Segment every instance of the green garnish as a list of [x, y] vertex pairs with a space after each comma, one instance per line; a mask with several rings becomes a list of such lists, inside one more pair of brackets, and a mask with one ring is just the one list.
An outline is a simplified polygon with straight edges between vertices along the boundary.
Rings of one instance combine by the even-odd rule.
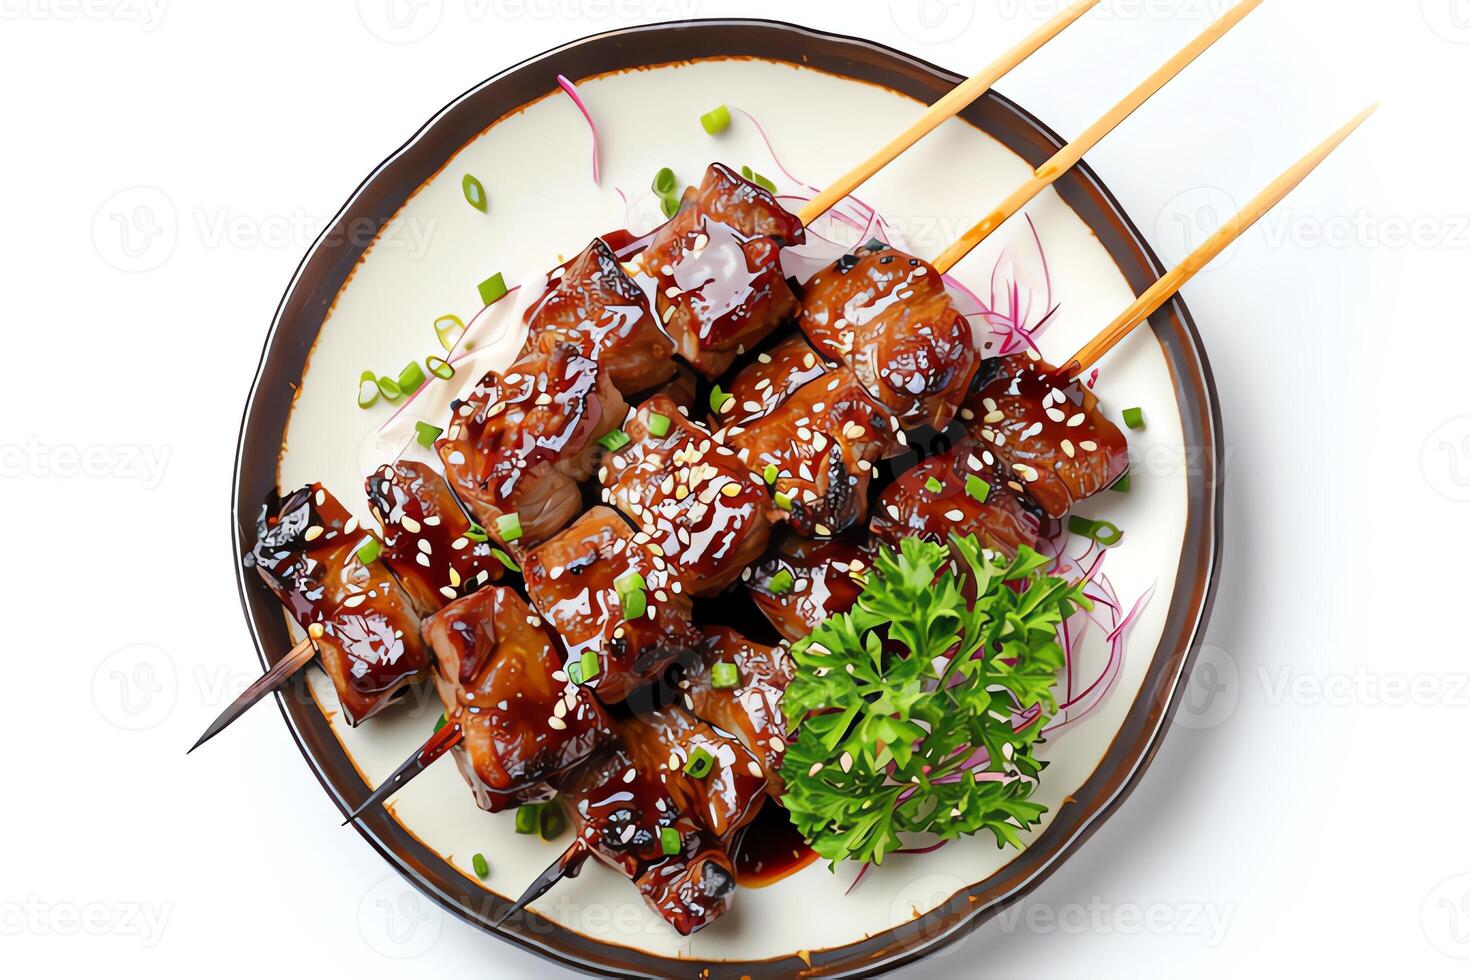
[[433, 448], [436, 441], [444, 430], [423, 421], [416, 421], [415, 426], [418, 444], [426, 448]]
[[492, 547], [490, 550], [492, 556], [496, 558], [504, 567], [513, 572], [519, 573], [521, 570], [520, 566], [505, 552], [501, 549]]
[[442, 711], [434, 727], [434, 733], [436, 734], [444, 728], [447, 724], [447, 717]]
[[451, 314], [447, 314], [435, 320], [434, 325], [435, 331], [441, 345], [447, 352], [452, 352], [466, 329], [464, 322], [457, 316]]
[[661, 212], [668, 218], [672, 218], [679, 212], [681, 205], [681, 199], [673, 195], [661, 197]]
[[355, 551], [355, 557], [363, 565], [371, 564], [377, 560], [381, 553], [381, 543], [375, 538], [369, 538]]
[[522, 537], [523, 532], [518, 513], [511, 513], [500, 517], [496, 521], [498, 535], [505, 543], [511, 543]]
[[430, 355], [425, 360], [425, 365], [433, 376], [442, 380], [447, 380], [454, 377], [455, 371], [452, 365], [446, 360], [436, 355]]
[[702, 115], [700, 119], [701, 124], [706, 132], [711, 135], [716, 135], [728, 128], [731, 122], [731, 113], [727, 106], [723, 105]]
[[966, 477], [966, 492], [978, 502], [983, 503], [987, 501], [991, 489], [990, 485], [975, 475], [971, 474]]
[[464, 536], [472, 541], [483, 543], [489, 541], [489, 536], [485, 529], [474, 523], [471, 523]]
[[779, 475], [779, 468], [774, 464], [767, 464], [763, 471], [763, 478], [765, 483], [769, 486], [773, 486]]
[[645, 615], [647, 610], [646, 582], [641, 574], [635, 572], [615, 580], [614, 586], [625, 620], [633, 620]]
[[621, 428], [610, 432], [599, 438], [598, 442], [602, 447], [610, 452], [615, 452], [627, 445], [631, 442], [631, 438]]
[[732, 406], [735, 400], [734, 396], [717, 385], [712, 390], [709, 399], [710, 409], [719, 415]]
[[715, 761], [713, 756], [702, 746], [697, 746], [689, 755], [683, 769], [684, 773], [695, 778], [703, 778], [713, 771]]
[[590, 682], [600, 674], [600, 666], [597, 654], [594, 650], [587, 650], [581, 654], [579, 662], [580, 683]]
[[528, 835], [537, 833], [539, 826], [541, 804], [527, 804], [519, 807], [516, 811], [514, 821], [515, 833], [523, 835]]
[[943, 488], [943, 484], [936, 478], [932, 476], [925, 481], [925, 488], [931, 493], [939, 493]]
[[1121, 540], [1123, 533], [1116, 525], [1106, 521], [1094, 520], [1074, 515], [1068, 519], [1068, 530], [1072, 532], [1089, 538], [1104, 547], [1111, 547], [1117, 545]]
[[465, 198], [469, 204], [483, 213], [487, 211], [488, 205], [484, 188], [480, 181], [471, 174], [466, 173], [462, 179], [462, 187]]
[[504, 297], [508, 291], [502, 273], [497, 273], [479, 284], [478, 289], [483, 304], [488, 307]]
[[566, 664], [566, 672], [571, 683], [579, 685], [583, 682], [580, 661], [571, 661]]
[[375, 372], [367, 370], [362, 372], [360, 379], [360, 386], [358, 396], [358, 404], [360, 408], [365, 409], [371, 408], [378, 400], [382, 394]]
[[1044, 766], [1033, 750], [1057, 704], [1053, 689], [1066, 658], [1057, 638], [1058, 625], [1080, 608], [1092, 608], [1080, 585], [1044, 573], [1051, 560], [1024, 546], [1013, 560], [985, 551], [976, 537], [953, 537], [948, 547], [913, 538], [902, 540], [899, 553], [883, 548], [854, 609], [829, 618], [791, 649], [798, 670], [783, 699], [784, 712], [795, 733], [781, 767], [787, 790], [782, 800], [798, 829], [825, 859], [878, 863], [902, 845], [903, 835], [926, 833], [948, 840], [987, 830], [1001, 846], [1021, 847], [1020, 831], [1036, 825], [1047, 808], [1030, 800]]
[[657, 438], [667, 435], [670, 427], [670, 418], [658, 413], [650, 413], [647, 420], [647, 427], [649, 434]]
[[1113, 492], [1124, 493], [1129, 492], [1131, 484], [1131, 473], [1124, 473], [1110, 488]]
[[766, 585], [767, 591], [774, 595], [782, 595], [789, 591], [794, 585], [794, 577], [788, 569], [781, 569], [769, 579]]
[[1144, 428], [1144, 419], [1142, 409], [1138, 407], [1132, 407], [1124, 410], [1122, 414], [1125, 425], [1130, 429], [1139, 430]]
[[722, 661], [714, 664], [711, 670], [711, 685], [717, 689], [733, 689], [739, 686], [740, 678], [738, 667], [734, 663]]
[[378, 387], [384, 398], [391, 402], [396, 402], [403, 397], [403, 391], [395, 380], [384, 376], [379, 376], [376, 381]]
[[793, 510], [793, 503], [794, 499], [792, 493], [783, 491], [779, 491], [774, 494], [774, 502], [779, 509], [789, 511]]
[[680, 833], [676, 828], [667, 826], [660, 829], [660, 844], [662, 853], [666, 856], [678, 854], [682, 849], [682, 841]]
[[675, 192], [677, 187], [677, 178], [673, 170], [666, 167], [658, 171], [652, 183], [652, 189], [663, 198]]
[[541, 809], [539, 831], [541, 838], [546, 841], [554, 840], [564, 832], [568, 824], [566, 814], [560, 803], [553, 800], [543, 805]]
[[480, 853], [476, 853], [472, 859], [473, 868], [477, 876], [482, 880], [487, 879], [489, 875], [489, 867], [486, 858]]
[[758, 173], [753, 171], [748, 165], [742, 168], [742, 174], [745, 178], [766, 190], [774, 195], [778, 193], [778, 189], [774, 183], [767, 178]]
[[414, 393], [422, 386], [426, 379], [426, 375], [418, 362], [414, 361], [406, 365], [401, 371], [396, 382], [402, 394], [406, 395]]

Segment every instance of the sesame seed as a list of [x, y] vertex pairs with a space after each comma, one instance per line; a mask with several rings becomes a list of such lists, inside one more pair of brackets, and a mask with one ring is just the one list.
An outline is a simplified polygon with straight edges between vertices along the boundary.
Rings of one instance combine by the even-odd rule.
[[324, 532], [324, 528], [316, 525], [311, 525], [306, 531], [304, 535], [304, 540], [308, 542], [312, 541], [321, 536]]
[[411, 534], [417, 534], [421, 532], [422, 528], [418, 521], [409, 516], [405, 515], [400, 522], [403, 529]]

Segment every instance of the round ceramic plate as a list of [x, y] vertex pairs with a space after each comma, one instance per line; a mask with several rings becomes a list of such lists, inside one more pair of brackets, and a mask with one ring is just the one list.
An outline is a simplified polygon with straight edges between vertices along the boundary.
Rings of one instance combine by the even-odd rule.
[[[435, 319], [454, 313], [492, 338], [476, 367], [504, 366], [515, 352], [514, 297], [484, 313], [476, 285], [498, 271], [513, 285], [576, 253], [592, 236], [627, 226], [642, 231], [660, 220], [650, 178], [665, 165], [693, 184], [712, 160], [752, 167], [795, 196], [835, 178], [908, 123], [960, 79], [946, 71], [871, 43], [769, 22], [706, 21], [630, 29], [581, 41], [505, 71], [452, 102], [363, 182], [305, 258], [280, 305], [243, 421], [234, 504], [238, 551], [249, 550], [258, 506], [271, 489], [320, 480], [358, 513], [366, 513], [362, 472], [395, 450], [386, 406], [363, 412], [355, 405], [359, 374], [366, 366], [385, 372], [436, 351]], [[452, 765], [436, 765], [358, 827], [389, 863], [441, 906], [510, 941], [577, 968], [628, 976], [860, 975], [878, 972], [942, 948], [1041, 880], [1119, 804], [1154, 754], [1173, 709], [1210, 604], [1218, 538], [1218, 418], [1213, 388], [1197, 335], [1183, 306], [1175, 302], [1106, 359], [1095, 387], [1115, 420], [1126, 405], [1143, 407], [1148, 426], [1131, 433], [1132, 490], [1088, 500], [1084, 513], [1106, 517], [1127, 530], [1122, 545], [1107, 552], [1105, 574], [1119, 610], [1079, 644], [1068, 694], [1096, 694], [1042, 749], [1049, 764], [1038, 795], [1049, 813], [1019, 852], [976, 837], [929, 854], [895, 855], [849, 891], [856, 870], [813, 864], [769, 887], [739, 889], [730, 914], [692, 938], [680, 938], [647, 909], [627, 881], [597, 865], [563, 884], [498, 931], [489, 923], [566, 845], [515, 835], [512, 816], [481, 813]], [[955, 270], [998, 334], [1030, 329], [1051, 360], [1066, 357], [1159, 274], [1159, 262], [1093, 173], [1083, 166], [1058, 183]], [[880, 230], [919, 255], [932, 256], [1021, 181], [1062, 142], [1014, 103], [991, 93], [866, 185], [850, 222], [826, 222], [815, 230], [843, 245]], [[353, 807], [424, 739], [440, 709], [421, 697], [353, 731], [342, 725], [330, 686], [315, 668], [282, 708], [308, 762], [339, 808]], [[290, 648], [292, 636], [279, 606], [252, 574], [240, 573], [242, 601], [262, 658], [272, 664]], [[600, 182], [592, 179], [593, 131], [555, 77], [574, 80], [599, 133]], [[730, 130], [711, 138], [698, 123], [700, 114], [722, 103], [736, 109]], [[460, 183], [465, 173], [477, 175], [488, 193], [486, 214], [467, 206]], [[482, 882], [469, 870], [473, 854], [487, 854], [492, 873]], [[1137, 610], [1117, 643], [1106, 636], [1128, 610]]]

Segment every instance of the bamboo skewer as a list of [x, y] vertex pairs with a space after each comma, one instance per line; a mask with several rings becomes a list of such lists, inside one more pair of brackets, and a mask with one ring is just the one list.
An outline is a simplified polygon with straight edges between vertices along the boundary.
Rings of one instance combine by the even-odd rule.
[[316, 656], [316, 650], [313, 637], [307, 636], [247, 689], [214, 720], [186, 754], [190, 753], [222, 731], [248, 709], [268, 694], [279, 689]]
[[1003, 55], [999, 59], [959, 85], [937, 101], [908, 129], [864, 162], [823, 190], [797, 214], [803, 224], [808, 224], [825, 213], [941, 124], [956, 115], [990, 89], [997, 80], [1010, 72], [1098, 4], [1102, 0], [1081, 0], [1066, 9]]
[[1379, 107], [1375, 104], [1366, 109], [1280, 176], [1184, 260], [1164, 275], [1111, 323], [1071, 358], [1065, 369], [1069, 377], [1076, 377], [1091, 367], [1130, 332], [1149, 318], [1210, 262], [1232, 244], [1278, 204], [1337, 149]]
[[1002, 225], [1045, 189], [1074, 167], [1088, 152], [1261, 4], [1264, 0], [1243, 0], [1150, 76], [1089, 128], [1034, 171], [1032, 178], [1012, 192], [998, 207], [951, 245], [932, 263], [941, 274], [947, 273]]

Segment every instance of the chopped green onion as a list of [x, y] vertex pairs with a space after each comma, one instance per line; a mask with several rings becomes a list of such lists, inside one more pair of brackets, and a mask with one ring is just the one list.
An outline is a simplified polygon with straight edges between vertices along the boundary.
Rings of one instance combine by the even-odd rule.
[[630, 438], [623, 430], [619, 429], [610, 432], [601, 437], [598, 441], [601, 446], [610, 452], [615, 452], [632, 442]]
[[505, 567], [510, 571], [519, 573], [521, 570], [519, 565], [505, 552], [498, 548], [490, 548], [491, 554]]
[[578, 685], [582, 684], [581, 668], [580, 661], [572, 661], [567, 663], [566, 668], [566, 672], [571, 683]]
[[672, 194], [677, 190], [677, 179], [675, 173], [669, 167], [663, 167], [656, 175], [652, 183], [652, 189], [662, 197]]
[[667, 435], [670, 427], [670, 420], [668, 417], [658, 413], [650, 413], [647, 422], [647, 428], [650, 434], [657, 438]]
[[1068, 520], [1068, 530], [1072, 532], [1089, 538], [1104, 547], [1109, 547], [1119, 544], [1124, 533], [1115, 525], [1106, 521], [1097, 521], [1074, 515]]
[[446, 360], [436, 355], [430, 355], [424, 362], [430, 373], [441, 380], [447, 380], [454, 377], [455, 371], [452, 365]]
[[703, 778], [713, 771], [715, 759], [704, 747], [698, 746], [689, 755], [683, 770], [686, 774], [695, 778]]
[[488, 307], [506, 295], [508, 291], [502, 273], [497, 273], [479, 284], [478, 289], [483, 304]]
[[711, 410], [718, 414], [722, 413], [728, 409], [734, 403], [735, 399], [733, 395], [724, 391], [717, 384], [712, 390], [709, 399]]
[[467, 328], [464, 323], [458, 316], [447, 314], [435, 320], [434, 325], [435, 331], [441, 345], [446, 351], [453, 351], [458, 341]]
[[753, 171], [748, 165], [742, 168], [742, 174], [745, 178], [773, 194], [778, 194], [778, 189], [774, 183], [762, 175]]
[[931, 493], [939, 493], [943, 488], [943, 484], [936, 478], [932, 476], [925, 481], [925, 488]]
[[641, 591], [647, 588], [646, 581], [640, 572], [632, 572], [615, 580], [614, 585], [618, 591]]
[[422, 368], [416, 361], [408, 363], [401, 371], [397, 380], [398, 387], [404, 395], [413, 394], [424, 384], [426, 377]]
[[465, 533], [465, 537], [472, 541], [483, 543], [489, 541], [489, 536], [485, 529], [472, 522]]
[[711, 682], [713, 687], [717, 689], [732, 689], [739, 686], [740, 678], [737, 666], [733, 663], [722, 661], [713, 665], [711, 672]]
[[1130, 429], [1137, 430], [1144, 428], [1144, 421], [1142, 409], [1138, 407], [1124, 409], [1122, 416], [1126, 426]]
[[782, 569], [769, 579], [766, 585], [767, 591], [774, 595], [782, 595], [790, 591], [794, 584], [794, 577], [788, 569]]
[[1126, 473], [1116, 481], [1110, 489], [1115, 492], [1121, 493], [1125, 493], [1129, 492], [1131, 483], [1130, 479], [1131, 473]]
[[793, 510], [793, 494], [783, 491], [779, 491], [774, 494], [774, 501], [777, 507], [782, 510], [789, 511]]
[[705, 131], [710, 135], [716, 135], [728, 128], [731, 122], [731, 113], [727, 106], [722, 105], [701, 116], [700, 121]]
[[676, 828], [667, 826], [660, 829], [660, 844], [662, 853], [666, 856], [678, 854], [682, 849], [682, 842], [680, 833]]
[[579, 663], [581, 683], [589, 682], [600, 675], [600, 666], [597, 653], [591, 650], [582, 652]]
[[377, 381], [377, 376], [372, 370], [365, 370], [360, 377], [360, 386], [358, 396], [358, 404], [360, 408], [367, 409], [376, 404], [382, 393]]
[[978, 502], [983, 503], [987, 501], [991, 488], [989, 484], [975, 475], [971, 474], [966, 477], [966, 492]]
[[418, 444], [426, 448], [433, 448], [435, 442], [444, 431], [440, 428], [423, 421], [416, 421], [415, 426]]
[[496, 523], [499, 536], [505, 543], [511, 543], [522, 537], [523, 531], [518, 514], [512, 513], [498, 517]]
[[471, 174], [466, 173], [462, 179], [462, 187], [465, 198], [469, 204], [483, 213], [487, 211], [487, 201], [484, 188], [480, 181]]
[[625, 620], [632, 620], [643, 616], [647, 610], [646, 582], [641, 574], [635, 572], [614, 581], [614, 585]]
[[355, 556], [360, 563], [364, 565], [371, 564], [377, 560], [381, 553], [381, 545], [376, 538], [369, 538], [355, 551]]
[[480, 852], [473, 855], [472, 862], [473, 868], [477, 876], [483, 880], [488, 878], [490, 872], [487, 860]]
[[537, 833], [540, 818], [541, 804], [527, 804], [521, 806], [516, 810], [514, 822], [516, 834], [528, 835]]
[[666, 218], [672, 218], [679, 212], [681, 205], [681, 199], [675, 196], [670, 195], [661, 197], [661, 209]]
[[763, 471], [763, 478], [765, 483], [769, 486], [774, 485], [779, 475], [779, 468], [774, 464], [767, 464]]
[[384, 398], [391, 402], [396, 402], [403, 397], [403, 391], [395, 380], [384, 376], [377, 377], [377, 384]]
[[434, 727], [434, 733], [436, 734], [444, 728], [447, 724], [447, 717], [442, 711]]
[[559, 803], [553, 801], [544, 804], [541, 810], [539, 832], [543, 840], [550, 841], [555, 839], [563, 833], [567, 826], [567, 818], [565, 812]]

